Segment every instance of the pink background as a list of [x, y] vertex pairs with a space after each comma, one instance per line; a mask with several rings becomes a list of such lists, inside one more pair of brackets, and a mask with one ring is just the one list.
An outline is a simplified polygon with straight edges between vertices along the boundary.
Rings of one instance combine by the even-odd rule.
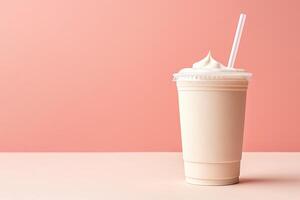
[[230, 51], [238, 17], [241, 10], [247, 14], [247, 19], [236, 64], [254, 73], [248, 92], [244, 147], [244, 151], [300, 151], [300, 127], [299, 123], [300, 103], [300, 26], [300, 1], [248, 0], [198, 0], [188, 1], [146, 0], [123, 0], [78, 1], [70, 0], [58, 1], [47, 0], [43, 1], [35, 0], [20, 1], [11, 0], [0, 2], [0, 151], [180, 151], [180, 135], [176, 87], [172, 81], [172, 73], [202, 58], [211, 49], [214, 57], [226, 64]]

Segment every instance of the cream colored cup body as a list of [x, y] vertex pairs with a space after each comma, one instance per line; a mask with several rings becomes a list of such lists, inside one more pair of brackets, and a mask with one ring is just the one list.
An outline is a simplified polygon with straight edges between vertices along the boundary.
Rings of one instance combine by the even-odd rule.
[[177, 81], [177, 85], [179, 101], [180, 122], [181, 130], [183, 156], [186, 180], [188, 183], [204, 185], [224, 185], [237, 183], [239, 179], [240, 169], [240, 163], [242, 151], [243, 135], [245, 111], [246, 96], [248, 80], [199, 80], [197, 81]]

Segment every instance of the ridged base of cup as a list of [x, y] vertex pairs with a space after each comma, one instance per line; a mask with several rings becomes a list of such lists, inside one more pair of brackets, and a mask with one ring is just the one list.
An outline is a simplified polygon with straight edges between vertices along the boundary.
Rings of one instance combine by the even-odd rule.
[[238, 183], [239, 179], [240, 163], [240, 161], [230, 161], [214, 163], [197, 162], [185, 161], [184, 164], [186, 180], [188, 183], [200, 185], [228, 185]]
[[196, 185], [211, 186], [219, 186], [230, 185], [235, 184], [239, 182], [239, 177], [237, 177], [230, 179], [224, 179], [214, 180], [200, 179], [188, 177], [186, 177], [186, 182], [190, 184]]

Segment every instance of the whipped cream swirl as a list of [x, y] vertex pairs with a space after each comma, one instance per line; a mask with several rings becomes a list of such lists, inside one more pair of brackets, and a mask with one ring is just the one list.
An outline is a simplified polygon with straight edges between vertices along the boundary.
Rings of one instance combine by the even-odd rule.
[[226, 67], [217, 61], [213, 58], [210, 51], [209, 51], [208, 55], [206, 57], [199, 61], [193, 64], [193, 68], [198, 69], [222, 69], [226, 68]]
[[197, 80], [218, 79], [248, 79], [251, 77], [251, 73], [248, 72], [242, 69], [230, 68], [228, 68], [213, 58], [210, 51], [209, 51], [208, 55], [201, 60], [193, 64], [192, 68], [184, 68], [177, 73], [176, 72], [173, 76], [175, 81], [182, 80], [186, 81], [193, 80]]

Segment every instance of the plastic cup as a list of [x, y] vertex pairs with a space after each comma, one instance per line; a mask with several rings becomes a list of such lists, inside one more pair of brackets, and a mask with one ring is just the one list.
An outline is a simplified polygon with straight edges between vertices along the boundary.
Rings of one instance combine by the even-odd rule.
[[192, 81], [180, 80], [176, 81], [178, 92], [180, 120], [185, 176], [188, 183], [202, 185], [226, 185], [238, 183], [240, 172], [240, 164], [242, 153], [246, 97], [248, 80], [244, 79], [235, 80], [209, 79], [207, 80], [196, 80]]

